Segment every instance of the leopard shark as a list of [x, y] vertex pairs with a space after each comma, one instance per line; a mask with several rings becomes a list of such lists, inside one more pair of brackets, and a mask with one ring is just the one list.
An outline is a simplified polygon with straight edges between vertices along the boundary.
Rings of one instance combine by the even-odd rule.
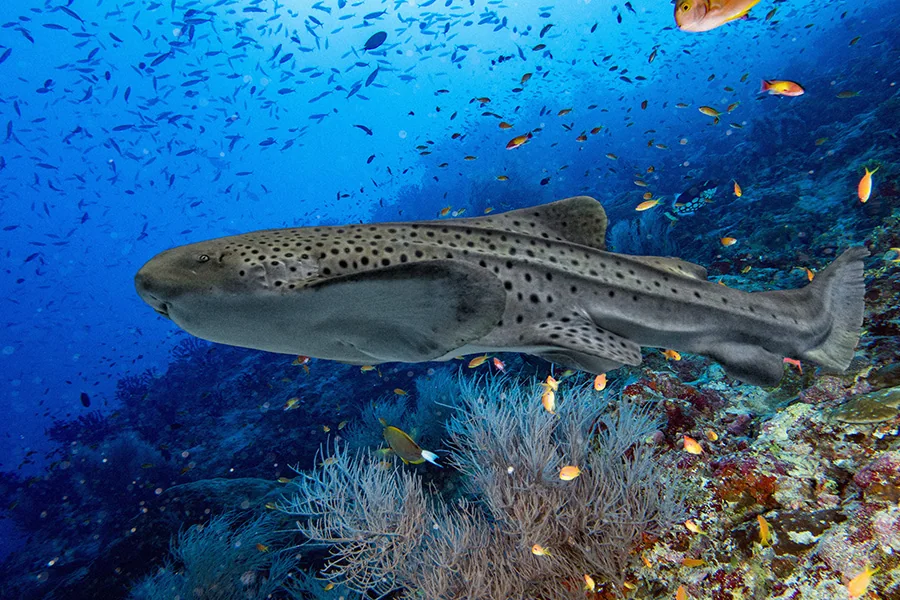
[[858, 343], [864, 311], [864, 247], [849, 248], [804, 287], [790, 290], [747, 292], [708, 281], [704, 267], [678, 258], [619, 254], [605, 250], [607, 217], [599, 201], [583, 195], [534, 207], [477, 217], [409, 222], [270, 229], [179, 246], [154, 256], [135, 274], [136, 291], [147, 304], [190, 334], [209, 341], [279, 353], [302, 355], [360, 365], [394, 362], [439, 361], [473, 353], [516, 352], [538, 356], [565, 367], [598, 374], [642, 362], [641, 347], [665, 348], [702, 355], [719, 362], [728, 374], [743, 382], [771, 386], [780, 382], [784, 357], [800, 358], [839, 372], [848, 368]]

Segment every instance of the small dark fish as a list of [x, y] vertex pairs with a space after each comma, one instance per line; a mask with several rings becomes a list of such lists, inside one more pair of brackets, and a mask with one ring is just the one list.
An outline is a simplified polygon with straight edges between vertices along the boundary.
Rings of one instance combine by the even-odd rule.
[[1, 64], [6, 61], [9, 57], [11, 53], [12, 49], [11, 48], [7, 48], [0, 56], [0, 64]]
[[381, 46], [385, 41], [387, 37], [387, 33], [382, 31], [374, 34], [368, 39], [364, 45], [363, 50], [373, 50]]
[[375, 156], [374, 154], [369, 156], [366, 162], [366, 164], [370, 164], [375, 158]]
[[551, 178], [549, 176], [544, 178], [540, 181], [540, 185], [547, 185], [550, 181]]
[[541, 30], [539, 34], [539, 38], [543, 38], [546, 33], [553, 27], [553, 24], [546, 24]]
[[355, 124], [352, 126], [358, 128], [363, 131], [368, 135], [373, 135], [373, 131], [369, 128], [363, 125]]
[[81, 392], [80, 397], [81, 404], [85, 407], [89, 407], [91, 406], [91, 402], [90, 397], [87, 393], [83, 392]]
[[384, 15], [388, 12], [385, 10], [381, 10], [383, 11], [373, 12], [368, 14], [364, 16], [364, 20], [371, 20], [379, 18]]

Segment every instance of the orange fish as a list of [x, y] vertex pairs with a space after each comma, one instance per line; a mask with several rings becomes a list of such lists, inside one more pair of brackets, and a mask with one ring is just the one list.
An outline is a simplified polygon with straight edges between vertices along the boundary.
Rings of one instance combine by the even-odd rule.
[[594, 135], [598, 134], [602, 129], [602, 126], [598, 127], [595, 127], [591, 129], [590, 133]]
[[531, 133], [521, 135], [517, 136], [510, 140], [506, 146], [506, 149], [509, 150], [517, 148], [529, 141], [532, 137]]
[[698, 455], [703, 453], [703, 449], [701, 445], [694, 439], [686, 435], [683, 435], [684, 450], [690, 454]]
[[408, 392], [400, 388], [396, 388], [393, 390], [395, 394], [402, 396], [404, 396], [408, 395]]
[[676, 591], [675, 600], [688, 600], [688, 596], [686, 591], [683, 585], [680, 585]]
[[664, 357], [665, 355], [666, 360], [680, 361], [682, 357], [677, 351], [668, 349], [663, 352]]
[[584, 591], [596, 592], [596, 584], [593, 578], [589, 574], [584, 574], [583, 578], [584, 578], [585, 584]]
[[308, 364], [310, 360], [310, 356], [299, 356], [290, 364], [297, 366]]
[[641, 212], [648, 210], [656, 206], [661, 202], [658, 198], [653, 200], [648, 200], [641, 203], [635, 208], [636, 211]]
[[731, 21], [742, 18], [746, 13], [761, 0], [679, 0], [675, 6], [674, 18], [679, 29], [688, 32], [702, 32], [711, 30]]
[[735, 182], [734, 180], [734, 193], [736, 197], [740, 198], [742, 195], [742, 189], [736, 180]]
[[445, 207], [439, 212], [439, 216], [443, 217], [447, 216], [450, 212], [452, 208], [452, 206], [446, 206], [448, 207]]
[[563, 467], [560, 471], [559, 478], [564, 481], [571, 481], [580, 476], [581, 472], [580, 467], [572, 465], [568, 465]]
[[684, 522], [685, 527], [691, 532], [697, 534], [705, 535], [705, 531], [700, 528], [693, 520], [690, 519]]
[[562, 109], [558, 112], [558, 116], [564, 116], [572, 112], [573, 108], [565, 108], [567, 109]]
[[863, 203], [867, 202], [871, 194], [872, 188], [872, 176], [880, 167], [876, 167], [874, 170], [870, 171], [865, 167], [865, 174], [861, 179], [858, 185], [858, 196], [861, 202]]
[[789, 364], [797, 368], [800, 374], [802, 374], [802, 367], [800, 362], [798, 359], [788, 358], [784, 358], [783, 363]]
[[731, 246], [737, 243], [737, 239], [732, 237], [724, 237], [720, 239], [720, 243], [724, 246], [726, 247]]
[[808, 268], [804, 268], [808, 281], [813, 281], [815, 275], [813, 271], [812, 271]]
[[761, 86], [760, 92], [767, 92], [773, 95], [779, 95], [793, 97], [802, 95], [806, 92], [801, 85], [795, 82], [786, 80], [763, 80]]
[[706, 564], [705, 560], [693, 558], [686, 557], [682, 559], [682, 565], [688, 567], [697, 567]]
[[877, 568], [873, 569], [868, 565], [866, 565], [865, 570], [861, 573], [853, 578], [847, 585], [848, 593], [851, 598], [857, 598], [862, 596], [866, 593], [867, 589], [871, 582], [872, 575], [876, 573], [879, 569]]
[[510, 129], [514, 126], [513, 125], [509, 123], [504, 121], [499, 123], [499, 128], [502, 129], [507, 130], [505, 129]]
[[503, 372], [505, 371], [505, 364], [499, 358], [495, 357], [494, 357], [492, 361], [495, 368], [500, 371]]
[[547, 388], [542, 395], [541, 401], [543, 406], [546, 411], [552, 414], [556, 414], [555, 411], [556, 406], [555, 399], [555, 392], [551, 389]]
[[759, 535], [760, 537], [760, 544], [763, 546], [770, 546], [772, 543], [772, 534], [771, 529], [769, 524], [766, 520], [762, 515], [757, 515], [757, 519], [760, 529]]
[[260, 552], [261, 552], [265, 553], [269, 551], [269, 547], [261, 543], [257, 543], [256, 545], [256, 549]]
[[550, 550], [546, 549], [539, 544], [534, 544], [531, 549], [532, 554], [536, 556], [551, 556]]
[[488, 359], [488, 355], [486, 354], [472, 359], [468, 364], [468, 368], [476, 368], [480, 366], [485, 363]]
[[597, 375], [594, 379], [593, 386], [594, 390], [599, 391], [604, 390], [607, 385], [607, 378], [605, 373]]
[[553, 391], [558, 391], [558, 382], [552, 375], [548, 375], [545, 382], [540, 384], [546, 388], [544, 389], [549, 389]]
[[532, 72], [528, 72], [523, 75], [520, 80], [520, 85], [524, 85], [527, 81], [529, 81], [532, 76]]

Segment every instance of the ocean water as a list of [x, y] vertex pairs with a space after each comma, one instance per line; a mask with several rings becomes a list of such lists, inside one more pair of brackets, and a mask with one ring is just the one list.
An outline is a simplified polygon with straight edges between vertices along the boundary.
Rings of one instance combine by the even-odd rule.
[[[0, 449], [4, 598], [616, 597], [659, 598], [845, 598], [856, 576], [877, 565], [867, 597], [899, 597], [895, 552], [900, 550], [900, 456], [896, 438], [899, 232], [900, 5], [891, 0], [855, 2], [761, 1], [744, 17], [706, 32], [682, 31], [665, 2], [442, 0], [386, 2], [21, 0], [0, 6], [0, 223], [2, 330], [0, 339]], [[677, 257], [706, 267], [709, 281], [748, 291], [802, 288], [848, 247], [867, 246], [863, 335], [846, 373], [788, 361], [778, 386], [744, 385], [692, 348], [644, 348], [643, 364], [608, 370], [608, 387], [591, 395], [596, 375], [501, 349], [445, 362], [372, 364], [371, 368], [211, 343], [195, 338], [148, 306], [135, 291], [134, 276], [147, 261], [168, 248], [263, 229], [489, 217], [574, 196], [591, 196], [606, 209], [608, 249], [625, 254]], [[627, 442], [600, 441], [673, 497], [628, 489], [648, 511], [641, 521], [612, 495], [591, 529], [577, 506], [625, 467], [592, 458], [597, 427], [560, 429], [589, 420]], [[407, 464], [384, 452], [389, 424], [437, 454], [440, 465]], [[382, 539], [409, 540], [372, 551], [393, 558], [368, 572], [339, 550], [377, 528]], [[454, 544], [493, 568], [483, 571], [438, 553], [452, 535], [398, 534], [400, 526], [461, 533]], [[508, 468], [516, 493], [544, 508], [504, 513], [495, 495]], [[495, 430], [471, 430], [460, 414], [479, 414], [478, 394], [496, 394]], [[308, 518], [351, 505], [359, 512], [343, 531]], [[425, 577], [440, 571], [489, 580], [476, 589]], [[548, 375], [559, 380], [560, 421], [545, 411]], [[485, 540], [448, 516], [464, 499]], [[558, 509], [554, 531], [543, 540], [532, 524]], [[788, 81], [803, 95], [766, 93], [766, 82]], [[581, 465], [583, 474], [561, 484], [559, 469]], [[632, 423], [623, 421], [628, 401], [642, 407]], [[478, 453], [495, 445], [510, 452], [503, 458]], [[564, 408], [572, 396], [596, 411]], [[705, 536], [684, 528], [688, 518], [701, 523]], [[441, 500], [426, 510], [416, 494]], [[637, 533], [621, 533], [625, 523], [640, 522]], [[391, 519], [418, 510], [420, 521]], [[202, 567], [196, 555], [223, 557]], [[564, 483], [588, 495], [567, 497]], [[871, 172], [870, 194], [859, 188]], [[364, 324], [372, 315], [346, 315]], [[501, 547], [508, 563], [489, 553]]]

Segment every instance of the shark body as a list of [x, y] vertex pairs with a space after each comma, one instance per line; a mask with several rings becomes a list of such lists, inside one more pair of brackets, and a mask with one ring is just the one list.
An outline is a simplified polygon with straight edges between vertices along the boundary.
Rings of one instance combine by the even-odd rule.
[[545, 205], [488, 216], [448, 220], [266, 230], [177, 247], [153, 257], [135, 276], [136, 289], [145, 301], [189, 333], [210, 341], [281, 353], [312, 356], [353, 364], [444, 360], [464, 354], [508, 351], [529, 353], [568, 367], [597, 374], [641, 362], [641, 346], [672, 348], [704, 355], [720, 362], [731, 376], [750, 383], [773, 386], [783, 375], [783, 357], [799, 357], [838, 371], [847, 369], [857, 344], [863, 316], [863, 258], [869, 254], [864, 248], [850, 248], [803, 289], [750, 293], [707, 282], [704, 268], [676, 258], [622, 255], [605, 251], [606, 215], [599, 203], [588, 197], [575, 197]]

